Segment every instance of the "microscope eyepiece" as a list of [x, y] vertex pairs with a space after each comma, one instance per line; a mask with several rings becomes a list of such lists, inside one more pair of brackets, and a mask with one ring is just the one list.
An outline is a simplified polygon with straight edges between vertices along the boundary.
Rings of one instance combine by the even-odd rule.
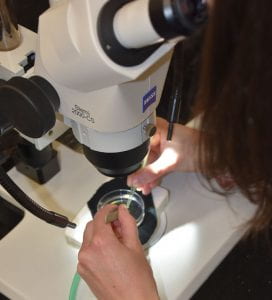
[[188, 36], [191, 34], [207, 20], [207, 4], [205, 0], [175, 0], [171, 1], [157, 0], [150, 0], [149, 5], [150, 15], [151, 21], [155, 29], [160, 35], [167, 40], [181, 35], [184, 36]]

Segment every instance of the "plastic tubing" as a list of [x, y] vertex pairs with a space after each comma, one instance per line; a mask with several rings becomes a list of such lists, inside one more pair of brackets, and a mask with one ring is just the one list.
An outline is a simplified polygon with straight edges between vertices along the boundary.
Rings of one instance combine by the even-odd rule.
[[69, 296], [69, 300], [76, 300], [76, 296], [77, 294], [78, 288], [81, 278], [79, 274], [77, 273], [75, 273], [70, 289]]

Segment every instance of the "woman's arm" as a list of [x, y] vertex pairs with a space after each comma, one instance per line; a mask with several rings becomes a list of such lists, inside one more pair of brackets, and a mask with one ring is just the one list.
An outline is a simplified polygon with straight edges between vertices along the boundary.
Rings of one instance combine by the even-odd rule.
[[161, 178], [170, 172], [177, 171], [190, 172], [197, 171], [198, 159], [198, 153], [199, 131], [195, 129], [184, 126], [180, 124], [175, 124], [171, 142], [166, 140], [168, 126], [168, 122], [165, 119], [157, 118], [157, 134], [152, 138], [150, 151], [148, 159], [148, 164], [143, 168], [134, 173], [129, 176], [127, 182], [129, 186], [133, 186], [141, 189], [144, 194], [149, 194], [153, 188], [160, 183]]

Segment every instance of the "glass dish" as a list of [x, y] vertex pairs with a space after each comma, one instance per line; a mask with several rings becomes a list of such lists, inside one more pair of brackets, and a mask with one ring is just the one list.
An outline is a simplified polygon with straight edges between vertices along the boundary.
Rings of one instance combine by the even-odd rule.
[[110, 192], [104, 195], [99, 201], [97, 205], [97, 210], [98, 210], [108, 204], [112, 204], [119, 205], [123, 204], [126, 205], [131, 215], [135, 218], [138, 227], [141, 224], [144, 218], [145, 212], [145, 207], [144, 202], [141, 196], [135, 191], [128, 189], [118, 189]]

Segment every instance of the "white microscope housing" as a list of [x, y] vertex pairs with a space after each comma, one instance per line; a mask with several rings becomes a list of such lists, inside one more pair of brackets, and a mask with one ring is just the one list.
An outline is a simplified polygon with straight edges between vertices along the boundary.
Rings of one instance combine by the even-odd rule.
[[[103, 24], [99, 24], [100, 12], [107, 1], [76, 0], [78, 1], [63, 1], [57, 4], [47, 11], [40, 17], [39, 26], [39, 43], [34, 70], [35, 74], [47, 79], [55, 88], [60, 98], [60, 106], [59, 111], [64, 117], [65, 123], [71, 127], [75, 136], [84, 147], [87, 158], [103, 173], [110, 176], [125, 175], [134, 171], [139, 168], [148, 151], [148, 141], [155, 125], [155, 111], [161, 95], [171, 55], [171, 51], [176, 43], [164, 43], [146, 55], [146, 59], [139, 63], [137, 61], [137, 50], [134, 50], [134, 65], [128, 66], [118, 64], [110, 58], [102, 47], [98, 34], [99, 26], [103, 27]], [[138, 10], [134, 10], [138, 15], [137, 23], [131, 22], [123, 23], [124, 28], [128, 27], [132, 35], [138, 31], [146, 38], [146, 43], [158, 42], [161, 38], [153, 29], [148, 16], [148, 1], [144, 0], [132, 1], [138, 6]], [[145, 37], [150, 36], [150, 41]], [[106, 47], [110, 50], [109, 43]]]
[[[148, 152], [150, 137], [155, 133], [155, 111], [161, 96], [173, 48], [179, 38], [189, 35], [206, 18], [201, 18], [206, 9], [204, 0], [175, 0], [170, 2], [162, 0], [62, 0], [54, 2], [53, 6], [40, 16], [39, 23], [38, 42], [33, 76], [28, 81], [21, 78], [13, 78], [0, 86], [0, 97], [11, 99], [9, 103], [2, 107], [3, 114], [8, 120], [10, 114], [15, 128], [27, 136], [38, 138], [52, 128], [55, 119], [54, 112], [58, 111], [63, 115], [65, 123], [72, 128], [74, 135], [83, 146], [85, 154], [89, 161], [94, 164], [99, 171], [108, 176], [124, 176], [137, 170], [141, 165]], [[16, 113], [11, 106], [17, 108]]]

